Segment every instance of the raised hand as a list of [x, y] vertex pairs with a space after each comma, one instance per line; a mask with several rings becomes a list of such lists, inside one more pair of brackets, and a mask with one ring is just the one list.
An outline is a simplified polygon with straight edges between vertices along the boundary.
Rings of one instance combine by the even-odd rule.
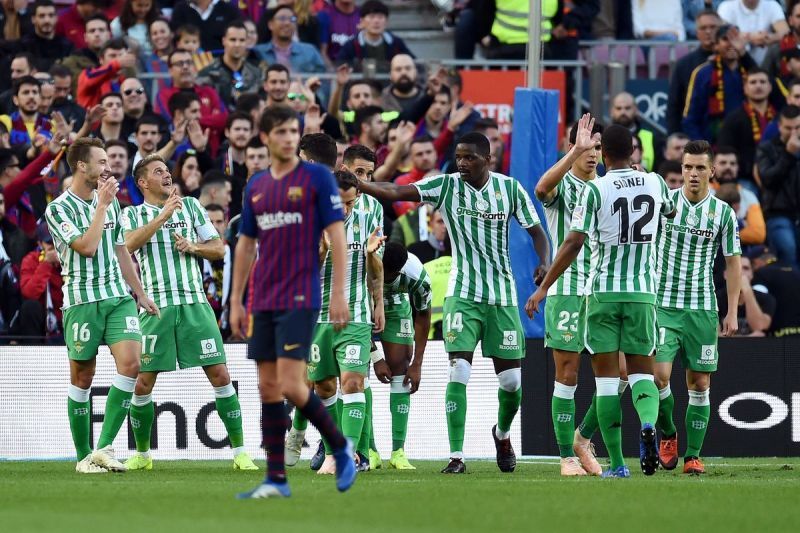
[[322, 84], [320, 78], [317, 76], [313, 76], [308, 78], [302, 86], [306, 92], [306, 97], [311, 96], [311, 99], [309, 101], [313, 102], [314, 93], [319, 90]]
[[367, 253], [373, 253], [377, 251], [386, 240], [388, 238], [385, 236], [380, 236], [379, 234], [382, 228], [379, 225], [371, 234], [368, 240], [367, 247]]
[[197, 249], [197, 245], [186, 238], [182, 236], [175, 232], [173, 232], [173, 238], [175, 242], [174, 246], [180, 253], [192, 255], [196, 253]]
[[187, 136], [187, 123], [188, 121], [184, 119], [177, 123], [176, 123], [173, 131], [171, 137], [172, 142], [177, 146], [180, 146], [185, 140]]
[[397, 142], [402, 145], [409, 146], [411, 142], [414, 138], [416, 134], [417, 127], [413, 122], [407, 121], [402, 121], [398, 126], [397, 131]]
[[595, 147], [600, 141], [601, 137], [599, 133], [592, 134], [592, 129], [594, 128], [595, 120], [589, 113], [585, 113], [579, 120], [577, 129], [575, 147], [576, 151], [582, 153]]
[[88, 124], [92, 125], [102, 120], [105, 115], [107, 111], [102, 105], [98, 104], [89, 109], [86, 116], [85, 120]]
[[99, 185], [97, 190], [98, 194], [98, 206], [107, 207], [112, 203], [119, 189], [119, 185], [116, 179], [113, 176], [106, 179], [103, 183]]
[[305, 114], [304, 127], [303, 134], [314, 133], [319, 133], [322, 128], [322, 124], [328, 113], [321, 113], [320, 107], [315, 103], [311, 103], [308, 107]]
[[204, 131], [197, 120], [193, 120], [188, 123], [187, 130], [188, 137], [191, 144], [197, 151], [205, 151], [209, 138], [209, 130], [207, 127]]
[[338, 86], [343, 87], [350, 81], [350, 76], [352, 72], [352, 68], [346, 64], [341, 64], [336, 69], [336, 82]]
[[448, 127], [452, 130], [456, 129], [471, 115], [474, 108], [474, 104], [467, 100], [459, 109], [457, 106], [457, 102], [453, 102], [453, 105], [448, 122]]
[[173, 187], [173, 189], [165, 203], [164, 207], [163, 207], [161, 212], [164, 219], [166, 221], [170, 219], [175, 211], [182, 209], [182, 201], [181, 197], [177, 194], [177, 187]]

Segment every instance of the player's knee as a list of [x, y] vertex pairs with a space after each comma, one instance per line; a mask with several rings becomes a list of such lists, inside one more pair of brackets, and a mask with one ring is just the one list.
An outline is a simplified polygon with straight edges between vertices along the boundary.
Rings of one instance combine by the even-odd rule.
[[364, 376], [359, 374], [349, 373], [342, 377], [341, 387], [344, 394], [352, 394], [362, 392], [364, 391]]
[[154, 387], [154, 381], [143, 380], [140, 375], [136, 382], [134, 393], [139, 396], [150, 395]]
[[699, 391], [704, 391], [710, 389], [710, 374], [706, 373], [689, 373], [687, 377], [687, 385], [690, 390]]
[[501, 372], [497, 374], [499, 386], [502, 390], [509, 392], [514, 392], [520, 389], [522, 384], [521, 373], [521, 368], [513, 368]]
[[655, 376], [655, 382], [657, 386], [659, 389], [663, 389], [669, 386], [670, 382], [670, 381], [669, 377], [666, 377], [657, 373]]
[[556, 382], [569, 386], [576, 386], [578, 378], [578, 369], [577, 365], [567, 364], [567, 365], [556, 366]]
[[464, 384], [462, 385], [467, 385], [470, 378], [472, 366], [469, 362], [461, 358], [454, 358], [450, 360], [449, 381]]
[[126, 358], [123, 360], [119, 360], [116, 365], [118, 374], [136, 379], [139, 373], [140, 367], [140, 363], [138, 358]]
[[207, 376], [213, 387], [222, 387], [230, 384], [231, 380], [227, 368], [224, 364], [220, 364], [207, 368]]
[[320, 381], [314, 383], [314, 389], [317, 395], [321, 398], [329, 398], [336, 395], [337, 390], [335, 377], [334, 379], [328, 379]]

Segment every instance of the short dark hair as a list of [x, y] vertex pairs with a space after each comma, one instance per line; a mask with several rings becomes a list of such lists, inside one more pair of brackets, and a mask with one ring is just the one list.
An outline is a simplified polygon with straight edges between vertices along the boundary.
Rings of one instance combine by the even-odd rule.
[[201, 192], [213, 187], [224, 187], [229, 180], [223, 171], [219, 169], [213, 169], [206, 171], [202, 178], [201, 187]]
[[[8, 167], [11, 163], [12, 159], [17, 158], [19, 164], [19, 159], [13, 150], [9, 148], [0, 148], [0, 174], [2, 174]], [[2, 192], [2, 187], [0, 187], [0, 195]]]
[[335, 140], [330, 135], [323, 133], [311, 133], [303, 136], [300, 140], [298, 150], [305, 152], [309, 158], [318, 163], [332, 169], [336, 166], [337, 158], [337, 149]]
[[344, 93], [345, 97], [345, 101], [349, 99], [352, 88], [358, 85], [367, 85], [373, 92], [375, 88], [372, 80], [362, 78], [349, 81], [345, 87]]
[[793, 105], [787, 105], [782, 108], [778, 116], [782, 119], [786, 119], [790, 120], [796, 118], [800, 115], [800, 107]]
[[680, 162], [672, 160], [665, 160], [659, 165], [657, 173], [663, 177], [671, 173], [675, 173], [682, 174], [682, 166]]
[[291, 107], [284, 105], [271, 105], [265, 109], [260, 119], [259, 128], [260, 132], [267, 134], [273, 130], [276, 127], [291, 120], [299, 120], [299, 116]]
[[712, 16], [718, 19], [720, 19], [719, 15], [715, 10], [711, 9], [704, 9], [702, 10], [696, 14], [695, 19], [696, 20], [703, 16]]
[[147, 167], [154, 162], [159, 162], [167, 164], [165, 160], [158, 153], [154, 153], [146, 156], [139, 161], [133, 170], [134, 181], [138, 183], [139, 180], [145, 177], [147, 171]]
[[738, 161], [738, 154], [735, 148], [727, 145], [719, 145], [715, 151], [715, 155], [732, 155], [730, 154], [736, 155]]
[[52, 76], [61, 78], [70, 77], [70, 79], [73, 75], [69, 68], [61, 64], [56, 63], [51, 66], [48, 72]]
[[155, 126], [160, 131], [161, 123], [157, 117], [151, 114], [145, 114], [136, 121], [134, 131], [136, 133], [138, 133], [141, 127], [145, 125], [151, 125]]
[[252, 92], [254, 93], [245, 93], [240, 95], [236, 100], [236, 110], [248, 113], [259, 107], [261, 102], [266, 99], [258, 93]]
[[498, 129], [499, 125], [496, 120], [488, 117], [484, 117], [486, 118], [481, 118], [475, 121], [474, 127], [474, 131], [478, 131], [482, 133], [489, 129], [493, 128]]
[[[787, 85], [786, 87], [788, 92], [791, 92], [791, 89], [796, 85], [800, 85], [800, 78], [793, 78]], [[800, 5], [799, 1], [797, 5]]]
[[249, 148], [255, 149], [266, 148], [266, 147], [260, 139], [259, 135], [254, 135], [250, 140], [247, 145], [246, 149]]
[[239, 120], [243, 120], [247, 121], [252, 129], [253, 125], [252, 117], [247, 113], [240, 111], [233, 111], [227, 116], [226, 122], [225, 129], [230, 129], [232, 126], [234, 121]]
[[38, 88], [41, 88], [41, 81], [34, 77], [30, 75], [26, 75], [14, 81], [13, 86], [13, 95], [17, 96], [23, 85], [34, 85]]
[[357, 134], [361, 134], [362, 130], [362, 125], [376, 115], [381, 115], [383, 111], [381, 107], [373, 105], [369, 105], [355, 111], [354, 128]]
[[291, 76], [289, 68], [288, 68], [282, 64], [278, 63], [274, 63], [269, 65], [265, 72], [264, 81], [268, 78], [270, 72], [279, 72], [286, 73], [287, 77], [288, 78], [292, 77]]
[[177, 110], [184, 111], [195, 101], [200, 102], [200, 99], [196, 92], [192, 91], [177, 91], [168, 99], [167, 105], [170, 115], [174, 116]]
[[176, 45], [184, 35], [200, 36], [201, 32], [199, 28], [195, 25], [191, 24], [185, 24], [180, 26], [175, 30], [174, 35], [174, 42]]
[[103, 56], [108, 49], [114, 50], [127, 50], [128, 48], [127, 42], [122, 38], [112, 38], [103, 45], [100, 50], [99, 57], [103, 57]]
[[29, 52], [18, 52], [13, 56], [12, 61], [15, 59], [21, 59], [19, 58], [25, 59], [28, 64], [30, 71], [35, 69], [34, 59], [33, 55]]
[[433, 143], [434, 139], [429, 134], [425, 133], [425, 134], [414, 137], [409, 146], [413, 146], [414, 144], [418, 144]]
[[77, 162], [87, 162], [92, 148], [106, 149], [103, 141], [98, 138], [92, 137], [77, 138], [67, 150], [67, 162], [73, 174], [77, 171]]
[[37, 9], [41, 7], [44, 8], [51, 7], [55, 9], [56, 7], [52, 0], [36, 0], [29, 7], [32, 16], [36, 16]]
[[489, 139], [482, 133], [473, 131], [464, 135], [457, 139], [456, 144], [474, 145], [478, 154], [485, 157], [489, 156], [491, 152], [491, 147]]
[[110, 139], [105, 141], [105, 149], [107, 150], [112, 147], [117, 147], [124, 148], [127, 155], [128, 149], [128, 142], [118, 139]]
[[399, 273], [402, 269], [408, 259], [408, 251], [401, 243], [388, 241], [384, 244], [383, 261], [384, 272], [391, 273]]
[[763, 74], [768, 77], [768, 81], [770, 77], [768, 72], [764, 69], [760, 67], [756, 66], [753, 66], [746, 70], [746, 77], [753, 75], [759, 74]]
[[346, 170], [339, 170], [333, 173], [339, 189], [346, 191], [352, 188], [357, 188], [358, 184], [358, 178], [352, 173]]
[[713, 161], [714, 157], [714, 153], [713, 149], [711, 145], [708, 141], [704, 140], [694, 140], [686, 144], [683, 151], [684, 155], [700, 155], [705, 154], [709, 159], [709, 161]]
[[99, 103], [102, 104], [106, 99], [111, 97], [116, 98], [118, 98], [121, 102], [123, 99], [121, 93], [117, 92], [110, 92], [103, 94], [100, 98]]
[[375, 154], [372, 150], [365, 146], [360, 144], [355, 144], [346, 148], [343, 154], [343, 162], [348, 165], [353, 163], [356, 159], [360, 159], [374, 163], [377, 163], [377, 159]]
[[247, 29], [242, 19], [236, 19], [231, 22], [226, 26], [225, 30], [225, 34], [227, 34], [228, 30], [232, 28], [247, 31]]
[[297, 14], [291, 4], [278, 4], [272, 10], [268, 10], [265, 14], [266, 21], [269, 22], [273, 20], [277, 14], [281, 9], [286, 9], [290, 11], [293, 15]]
[[613, 124], [604, 130], [601, 142], [602, 153], [612, 160], [617, 161], [629, 160], [633, 152], [633, 137], [629, 129], [623, 126], [617, 124]]
[[205, 210], [208, 212], [214, 211], [223, 213], [224, 216], [225, 212], [225, 209], [220, 205], [215, 203], [211, 203], [205, 206]]
[[110, 24], [108, 19], [106, 15], [99, 12], [92, 15], [86, 19], [85, 24], [86, 26], [89, 22], [96, 21], [101, 21], [105, 23], [106, 27], [110, 30]]
[[368, 0], [360, 7], [360, 15], [362, 18], [370, 14], [382, 14], [388, 17], [389, 15], [389, 9], [384, 3], [379, 0]]
[[191, 56], [192, 56], [192, 52], [188, 50], [181, 48], [175, 48], [168, 56], [167, 65], [168, 67], [172, 67], [173, 58], [175, 55], [182, 54], [187, 54]]
[[[576, 122], [571, 126], [569, 133], [569, 144], [575, 144], [577, 136], [578, 123]], [[594, 125], [592, 129], [592, 136], [596, 133], [600, 133], [602, 135], [604, 127], [599, 121], [595, 121]]]

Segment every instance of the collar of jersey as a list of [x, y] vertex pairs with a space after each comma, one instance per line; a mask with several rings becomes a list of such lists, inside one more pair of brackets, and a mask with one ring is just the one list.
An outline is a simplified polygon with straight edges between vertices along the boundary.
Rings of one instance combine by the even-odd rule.
[[490, 171], [487, 181], [480, 189], [477, 189], [471, 185], [459, 175], [459, 179], [463, 182], [463, 184], [471, 189], [475, 192], [479, 194], [483, 192], [489, 185], [494, 177], [494, 173]]
[[69, 190], [68, 188], [67, 193], [79, 201], [89, 206], [94, 206], [97, 197], [96, 192], [97, 191], [92, 191], [92, 198], [91, 202], [88, 202], [76, 194], [70, 189]]
[[684, 202], [692, 208], [696, 208], [704, 204], [711, 196], [711, 188], [708, 189], [706, 197], [696, 203], [692, 203], [686, 196], [684, 192], [683, 187], [680, 187], [680, 194]]

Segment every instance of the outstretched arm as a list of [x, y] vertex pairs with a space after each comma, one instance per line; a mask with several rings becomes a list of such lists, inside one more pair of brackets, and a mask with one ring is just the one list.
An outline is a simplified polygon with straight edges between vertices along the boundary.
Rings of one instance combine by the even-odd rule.
[[586, 238], [586, 234], [578, 231], [570, 231], [566, 238], [559, 248], [559, 250], [549, 270], [535, 293], [531, 296], [526, 304], [525, 309], [528, 316], [532, 318], [534, 313], [539, 312], [539, 304], [544, 298], [549, 288], [563, 273], [577, 257], [583, 245]]
[[391, 182], [384, 182], [380, 183], [360, 181], [358, 187], [360, 192], [368, 194], [380, 200], [390, 201], [388, 202], [402, 201], [421, 202], [421, 198], [417, 188], [411, 185], [397, 185]]

